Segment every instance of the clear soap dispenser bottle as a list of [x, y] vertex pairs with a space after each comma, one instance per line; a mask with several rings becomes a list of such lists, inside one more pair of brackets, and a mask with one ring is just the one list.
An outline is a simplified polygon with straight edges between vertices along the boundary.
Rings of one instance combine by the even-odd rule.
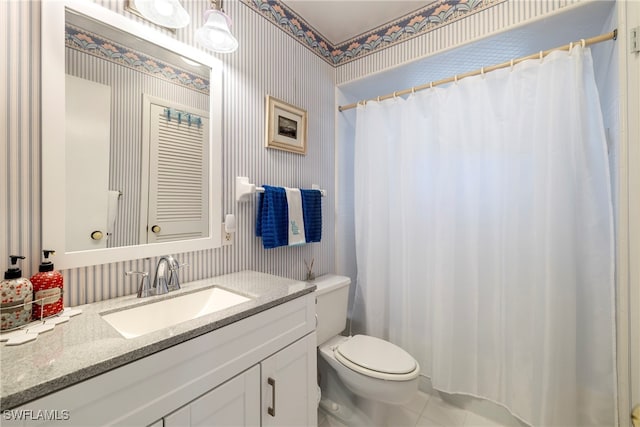
[[31, 282], [22, 276], [22, 272], [17, 263], [19, 259], [24, 259], [24, 256], [14, 255], [10, 255], [11, 265], [4, 275], [4, 279], [0, 284], [0, 294], [1, 298], [0, 313], [0, 330], [14, 329], [30, 322], [32, 314], [33, 287]]
[[31, 281], [33, 285], [35, 301], [34, 300], [33, 315], [33, 319], [40, 319], [44, 317], [48, 317], [56, 314], [63, 310], [63, 275], [58, 271], [54, 270], [54, 264], [48, 258], [50, 254], [54, 254], [56, 251], [43, 249], [44, 259], [40, 265], [38, 273], [31, 277]]

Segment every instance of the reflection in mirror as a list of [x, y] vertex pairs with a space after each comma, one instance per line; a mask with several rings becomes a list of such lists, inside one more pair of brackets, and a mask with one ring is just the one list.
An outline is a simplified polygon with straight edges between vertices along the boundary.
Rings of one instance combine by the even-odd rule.
[[134, 39], [117, 29], [67, 9], [65, 26], [66, 88], [66, 143], [67, 169], [66, 220], [67, 230], [66, 251], [73, 251], [206, 237], [208, 233], [207, 184], [208, 125], [209, 79], [205, 68], [194, 62], [187, 63], [178, 55], [140, 39]]
[[[220, 106], [221, 102], [219, 64], [214, 58], [89, 1], [43, 2], [43, 71], [43, 120], [43, 245], [64, 249], [64, 256], [56, 258], [61, 269], [220, 246]], [[59, 98], [63, 94], [65, 109], [60, 108]], [[51, 33], [60, 35], [54, 41]]]

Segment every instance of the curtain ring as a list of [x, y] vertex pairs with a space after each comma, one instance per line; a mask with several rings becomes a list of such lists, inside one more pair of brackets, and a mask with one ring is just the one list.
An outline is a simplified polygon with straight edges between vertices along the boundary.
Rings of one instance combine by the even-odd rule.
[[583, 50], [586, 46], [586, 42], [585, 39], [581, 39], [581, 43]]
[[454, 77], [454, 81], [457, 85], [458, 80], [458, 76], [456, 74]]
[[540, 62], [544, 61], [543, 60], [543, 51], [540, 51], [539, 56]]
[[514, 60], [513, 57], [510, 61], [511, 72], [512, 70], [513, 72], [514, 64]]
[[397, 91], [394, 91], [393, 93], [393, 97], [394, 99], [397, 98]]
[[415, 95], [415, 87], [412, 87], [411, 90], [412, 95]]
[[569, 47], [569, 53], [571, 56], [571, 54], [573, 47], [573, 42], [570, 42]]
[[433, 81], [431, 81], [430, 84], [430, 89], [433, 89]]
[[380, 102], [380, 96], [377, 97], [377, 102]]
[[484, 67], [481, 67], [480, 73], [481, 71], [481, 76], [484, 77]]

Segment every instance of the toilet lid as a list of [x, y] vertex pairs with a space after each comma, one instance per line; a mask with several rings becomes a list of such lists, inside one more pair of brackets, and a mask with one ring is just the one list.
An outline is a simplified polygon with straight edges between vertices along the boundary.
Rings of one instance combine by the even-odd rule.
[[362, 335], [356, 335], [339, 345], [336, 350], [342, 357], [354, 364], [366, 369], [386, 374], [398, 375], [411, 373], [416, 370], [417, 364], [414, 358], [401, 348], [389, 342], [374, 337]]

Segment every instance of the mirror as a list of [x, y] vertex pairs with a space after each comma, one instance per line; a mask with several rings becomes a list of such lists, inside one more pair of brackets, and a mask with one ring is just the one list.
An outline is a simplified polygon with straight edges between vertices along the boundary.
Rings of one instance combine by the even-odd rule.
[[56, 267], [63, 269], [217, 247], [221, 245], [221, 67], [219, 61], [203, 52], [89, 1], [42, 2], [42, 198], [43, 247], [56, 249]]

